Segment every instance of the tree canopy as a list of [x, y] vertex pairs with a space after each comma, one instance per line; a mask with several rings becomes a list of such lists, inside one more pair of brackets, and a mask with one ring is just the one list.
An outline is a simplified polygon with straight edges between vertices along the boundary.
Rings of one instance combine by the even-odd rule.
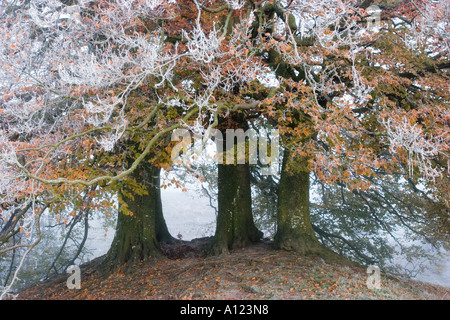
[[[286, 159], [283, 171], [292, 175], [313, 172], [323, 184], [338, 184], [358, 194], [378, 188], [376, 179], [402, 175], [427, 192], [431, 200], [443, 204], [447, 210], [434, 211], [430, 219], [448, 228], [449, 185], [449, 5], [446, 1], [278, 0], [115, 0], [80, 1], [36, 0], [1, 0], [0, 5], [0, 199], [0, 254], [22, 246], [30, 251], [37, 241], [26, 241], [39, 233], [39, 219], [45, 210], [58, 211], [69, 208], [73, 216], [78, 209], [111, 207], [115, 202], [105, 194], [121, 191], [120, 197], [145, 195], [146, 191], [134, 173], [144, 164], [169, 170], [172, 163], [171, 153], [174, 143], [169, 138], [175, 129], [184, 128], [208, 140], [213, 128], [241, 128], [244, 123], [260, 120], [279, 130]], [[126, 201], [120, 198], [122, 214], [133, 215]], [[11, 244], [12, 236], [24, 234], [23, 242]]]

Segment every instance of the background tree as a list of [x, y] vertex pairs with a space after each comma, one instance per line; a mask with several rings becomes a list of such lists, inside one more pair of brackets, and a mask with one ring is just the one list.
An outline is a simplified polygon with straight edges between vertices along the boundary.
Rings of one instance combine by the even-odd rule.
[[[321, 243], [338, 253], [349, 257], [354, 261], [358, 261], [363, 264], [375, 264], [394, 273], [413, 275], [421, 270], [420, 261], [431, 261], [438, 256], [442, 249], [448, 251], [448, 222], [445, 217], [448, 216], [448, 208], [431, 196], [428, 192], [421, 190], [409, 180], [397, 175], [387, 177], [382, 175], [371, 179], [374, 187], [364, 191], [350, 190], [343, 184], [330, 185], [324, 184], [319, 180], [314, 180], [315, 198], [312, 202], [311, 217], [314, 229]], [[411, 263], [410, 268], [406, 267], [399, 268], [396, 264], [399, 258]]]

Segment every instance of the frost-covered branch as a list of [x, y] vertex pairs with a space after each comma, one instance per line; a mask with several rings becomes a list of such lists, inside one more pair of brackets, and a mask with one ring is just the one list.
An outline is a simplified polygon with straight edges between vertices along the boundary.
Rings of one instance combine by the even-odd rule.
[[433, 163], [433, 159], [440, 154], [448, 157], [444, 152], [448, 144], [448, 133], [445, 140], [445, 135], [439, 136], [427, 136], [419, 125], [415, 123], [411, 124], [405, 117], [399, 120], [389, 119], [381, 121], [386, 128], [391, 152], [396, 153], [402, 150], [406, 151], [408, 165], [409, 175], [413, 177], [414, 168], [417, 167], [423, 177], [427, 180], [433, 181], [437, 178], [442, 176], [443, 172], [441, 168], [436, 167]]

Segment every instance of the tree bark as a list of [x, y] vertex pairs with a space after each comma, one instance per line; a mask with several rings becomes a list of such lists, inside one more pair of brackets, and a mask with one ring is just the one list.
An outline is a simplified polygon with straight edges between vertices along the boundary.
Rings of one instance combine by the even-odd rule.
[[143, 184], [146, 188], [147, 194], [142, 195], [134, 194], [133, 198], [122, 195], [122, 198], [132, 215], [127, 215], [123, 213], [119, 212], [117, 224], [116, 233], [110, 249], [107, 254], [106, 262], [113, 268], [125, 264], [129, 265], [134, 263], [152, 258], [157, 258], [163, 255], [158, 242], [161, 241], [170, 241], [173, 239], [168, 231], [165, 221], [162, 214], [162, 209], [160, 191], [160, 169], [153, 166], [147, 163], [143, 163], [129, 176], [137, 182]]
[[249, 164], [229, 165], [218, 164], [218, 215], [215, 235], [213, 241], [213, 253], [216, 254], [228, 253], [230, 249], [242, 248], [261, 239], [262, 233], [256, 227], [253, 220], [252, 210], [250, 180]]
[[298, 252], [302, 254], [308, 254], [323, 253], [325, 248], [317, 239], [310, 220], [309, 191], [310, 187], [309, 172], [307, 168], [307, 159], [293, 159], [291, 153], [286, 149], [283, 156], [283, 162], [278, 191], [277, 218], [277, 231], [274, 241], [277, 248]]
[[[250, 175], [250, 168], [247, 160], [244, 164], [231, 164], [227, 161], [222, 164], [218, 163], [218, 210], [216, 230], [212, 244], [212, 254], [218, 254], [228, 253], [232, 249], [241, 248], [246, 246], [261, 239], [263, 235], [256, 227], [253, 220]], [[246, 129], [246, 121], [237, 117], [238, 125]], [[224, 143], [224, 150], [226, 150], [226, 132], [223, 141], [218, 143]]]

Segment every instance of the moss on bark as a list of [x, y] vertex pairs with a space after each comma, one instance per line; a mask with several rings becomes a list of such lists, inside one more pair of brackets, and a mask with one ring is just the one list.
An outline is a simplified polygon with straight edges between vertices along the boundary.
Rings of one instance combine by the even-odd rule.
[[224, 154], [220, 156], [225, 157], [227, 153], [226, 150], [231, 148], [235, 151], [228, 154], [233, 154], [234, 159], [223, 159], [223, 164], [218, 164], [218, 212], [215, 236], [212, 242], [212, 246], [211, 254], [217, 254], [228, 253], [230, 249], [241, 248], [261, 239], [263, 234], [257, 229], [254, 223], [252, 211], [252, 203], [250, 177], [250, 169], [247, 156], [244, 164], [237, 164], [237, 155], [239, 146], [236, 142], [231, 146], [226, 145], [227, 138], [226, 129], [232, 128], [245, 130], [248, 129], [247, 123], [244, 115], [240, 114], [234, 114], [221, 121], [220, 126], [223, 133], [223, 141], [217, 141], [217, 143], [223, 143]]
[[170, 241], [173, 239], [169, 233], [164, 219], [162, 213], [162, 208], [160, 192], [160, 169], [146, 163], [141, 165], [132, 173], [131, 177], [137, 182], [143, 184], [146, 188], [147, 194], [140, 195], [135, 193], [131, 198], [124, 195], [122, 197], [132, 215], [129, 215], [119, 212], [117, 223], [116, 233], [110, 249], [107, 254], [105, 261], [109, 268], [114, 268], [126, 264], [130, 265], [140, 261], [147, 260], [151, 258], [158, 258], [163, 255], [158, 242], [161, 241]]
[[275, 236], [275, 244], [277, 248], [298, 252], [302, 254], [322, 254], [327, 250], [317, 239], [310, 220], [310, 209], [309, 194], [310, 188], [309, 171], [307, 168], [307, 159], [294, 159], [289, 151], [285, 150], [283, 158], [283, 163], [278, 192], [277, 232]]
[[218, 164], [218, 213], [216, 231], [212, 245], [212, 254], [218, 254], [227, 253], [231, 249], [241, 248], [261, 239], [262, 233], [256, 227], [253, 220], [251, 198], [250, 175], [249, 164], [229, 165]]

